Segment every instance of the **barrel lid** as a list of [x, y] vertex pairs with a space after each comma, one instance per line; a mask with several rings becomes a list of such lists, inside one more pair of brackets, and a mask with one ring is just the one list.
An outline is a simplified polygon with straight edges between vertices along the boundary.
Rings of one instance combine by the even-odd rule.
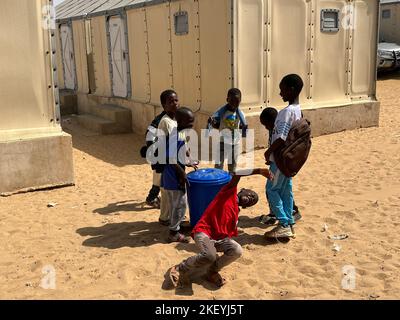
[[211, 184], [224, 182], [228, 182], [231, 180], [231, 176], [229, 173], [219, 169], [209, 168], [207, 169], [200, 169], [196, 171], [192, 172], [187, 175], [189, 182], [197, 183], [202, 184]]

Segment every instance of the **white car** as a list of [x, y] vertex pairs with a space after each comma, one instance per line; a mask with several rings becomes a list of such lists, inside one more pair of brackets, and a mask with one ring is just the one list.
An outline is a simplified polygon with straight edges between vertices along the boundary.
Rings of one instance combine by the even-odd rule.
[[400, 47], [397, 43], [393, 43], [382, 42], [378, 44], [378, 71], [385, 70], [391, 70], [395, 69], [400, 68]]

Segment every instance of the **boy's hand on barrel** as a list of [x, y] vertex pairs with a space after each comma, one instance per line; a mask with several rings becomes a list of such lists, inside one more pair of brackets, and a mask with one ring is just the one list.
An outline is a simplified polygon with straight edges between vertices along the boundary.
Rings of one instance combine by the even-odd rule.
[[198, 169], [198, 164], [192, 164], [192, 166], [196, 172]]
[[197, 172], [198, 169], [199, 161], [193, 161], [191, 162], [186, 166], [194, 168]]

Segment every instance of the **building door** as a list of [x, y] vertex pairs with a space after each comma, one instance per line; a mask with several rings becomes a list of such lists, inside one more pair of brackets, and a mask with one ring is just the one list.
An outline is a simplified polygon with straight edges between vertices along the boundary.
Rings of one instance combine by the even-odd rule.
[[65, 24], [61, 26], [60, 32], [61, 34], [62, 56], [63, 62], [64, 74], [65, 88], [68, 89], [75, 90], [76, 88], [75, 62], [74, 49], [73, 45], [72, 30], [71, 26]]
[[125, 22], [122, 16], [113, 16], [108, 19], [109, 35], [109, 45], [110, 55], [111, 61], [110, 61], [112, 76], [112, 91], [114, 96], [121, 97], [125, 98], [128, 97], [129, 79], [128, 75], [129, 65], [128, 63], [129, 59], [126, 39], [125, 26]]

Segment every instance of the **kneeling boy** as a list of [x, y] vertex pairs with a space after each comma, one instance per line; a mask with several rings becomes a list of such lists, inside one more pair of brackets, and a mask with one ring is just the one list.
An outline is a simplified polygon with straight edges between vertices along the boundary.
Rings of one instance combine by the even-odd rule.
[[[258, 194], [251, 190], [243, 189], [237, 194], [237, 186], [241, 176], [245, 176], [259, 174], [269, 179], [272, 179], [272, 175], [268, 169], [255, 169], [252, 173], [239, 171], [233, 177], [230, 183], [221, 190], [206, 210], [200, 220], [193, 229], [192, 234], [196, 244], [200, 250], [199, 254], [189, 258], [178, 265], [171, 268], [169, 275], [171, 281], [175, 287], [186, 277], [188, 272], [197, 269], [204, 268], [208, 268], [207, 279], [214, 284], [219, 287], [225, 284], [225, 279], [223, 279], [219, 273], [220, 270], [239, 258], [242, 253], [242, 249], [240, 245], [231, 238], [238, 235], [237, 227], [239, 212], [239, 205], [243, 208], [254, 206], [258, 201]], [[223, 252], [223, 256], [218, 256], [216, 252]]]

